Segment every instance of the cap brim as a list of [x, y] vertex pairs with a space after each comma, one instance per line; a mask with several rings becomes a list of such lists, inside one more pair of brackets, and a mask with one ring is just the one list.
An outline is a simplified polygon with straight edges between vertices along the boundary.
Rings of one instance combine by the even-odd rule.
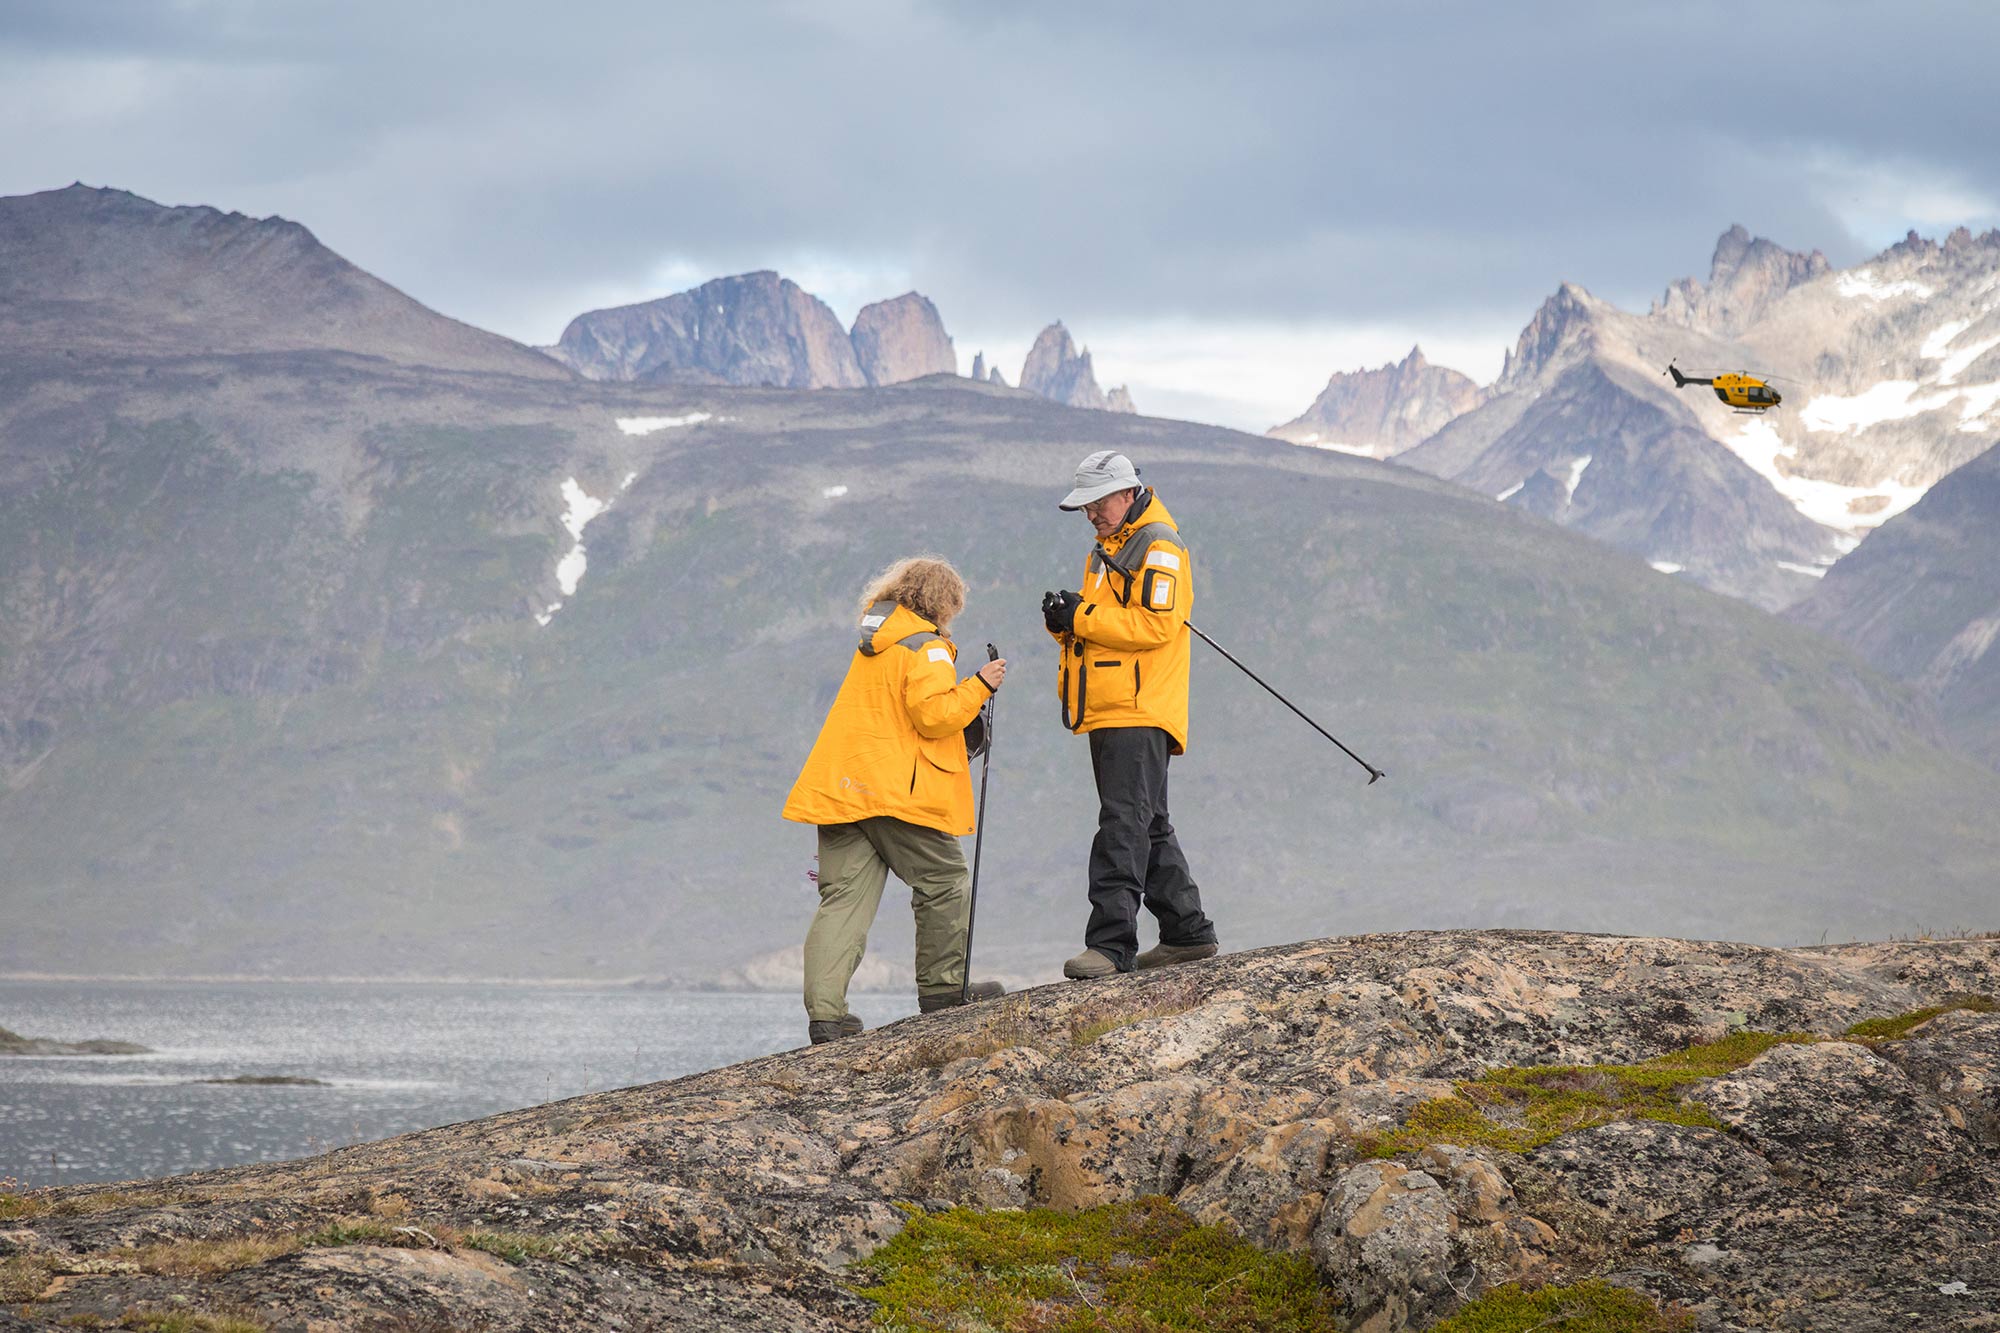
[[1134, 485], [1132, 481], [1117, 480], [1089, 487], [1079, 487], [1071, 491], [1059, 504], [1059, 509], [1066, 511], [1076, 511], [1082, 509], [1086, 504], [1122, 490], [1132, 489]]

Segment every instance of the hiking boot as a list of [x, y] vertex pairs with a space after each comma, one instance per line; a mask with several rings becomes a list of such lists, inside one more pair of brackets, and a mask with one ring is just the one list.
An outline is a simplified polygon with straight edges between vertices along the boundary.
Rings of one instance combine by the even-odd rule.
[[809, 1038], [812, 1045], [822, 1044], [846, 1037], [857, 1035], [863, 1031], [863, 1023], [857, 1015], [850, 1013], [838, 1020], [813, 1020], [809, 1022]]
[[[930, 1013], [964, 1004], [968, 1001], [957, 989], [937, 992], [919, 994], [919, 1005], [921, 1013]], [[1005, 994], [1004, 985], [994, 981], [973, 982], [969, 989], [969, 1001], [974, 1002], [995, 998]]]
[[1088, 949], [1065, 963], [1063, 969], [1064, 976], [1071, 979], [1096, 979], [1115, 975], [1118, 970], [1116, 964], [1107, 956], [1093, 949]]
[[1215, 942], [1187, 945], [1173, 945], [1162, 942], [1154, 948], [1140, 953], [1136, 960], [1137, 970], [1145, 970], [1205, 959], [1215, 956], [1219, 947]]

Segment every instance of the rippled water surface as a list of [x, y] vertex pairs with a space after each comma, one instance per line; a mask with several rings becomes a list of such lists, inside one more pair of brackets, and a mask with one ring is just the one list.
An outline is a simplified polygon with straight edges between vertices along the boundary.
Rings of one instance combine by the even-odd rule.
[[[806, 1023], [798, 997], [503, 986], [0, 982], [0, 1026], [27, 1035], [71, 1040], [105, 1037], [143, 1043], [155, 1054], [123, 1057], [0, 1057], [0, 1178], [15, 1177], [23, 1186], [130, 1179], [249, 1162], [296, 1158], [341, 1146], [590, 1092], [669, 1078], [803, 1045]], [[871, 1027], [914, 1011], [913, 997], [861, 994], [851, 1005]], [[216, 1086], [198, 1079], [285, 1074], [322, 1080], [326, 1087]]]

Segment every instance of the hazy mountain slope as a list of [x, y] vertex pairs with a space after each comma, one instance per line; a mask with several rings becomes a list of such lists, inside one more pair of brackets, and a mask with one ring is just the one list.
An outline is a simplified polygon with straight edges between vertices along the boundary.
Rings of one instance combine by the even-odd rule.
[[[1180, 516], [1196, 555], [1197, 620], [1391, 775], [1371, 790], [1340, 755], [1198, 644], [1192, 750], [1174, 771], [1175, 818], [1229, 946], [1390, 925], [1544, 924], [1780, 939], [1982, 923], [2000, 850], [2000, 776], [1947, 753], [1915, 698], [1814, 634], [1661, 576], [1594, 543], [1415, 471], [1185, 423], [1066, 408], [1023, 392], [940, 375], [890, 389], [796, 391], [589, 382], [423, 369], [368, 350], [186, 355], [105, 352], [102, 315], [87, 304], [0, 363], [0, 896], [0, 970], [706, 976], [798, 941], [810, 910], [811, 833], [775, 815], [847, 663], [856, 589], [889, 558], [934, 549], [960, 562], [974, 582], [962, 641], [1001, 643], [1018, 669], [1001, 702], [979, 938], [993, 967], [1040, 973], [1076, 948], [1093, 808], [1085, 745], [1056, 726], [1052, 652], [1035, 609], [1043, 589], [1075, 579], [1090, 534], [1054, 507], [1080, 455], [1103, 446], [1131, 452]], [[878, 953], [907, 956], [907, 923], [892, 906], [877, 936]]]
[[1890, 521], [1832, 571], [1814, 595], [1788, 612], [1789, 617], [1846, 641], [1883, 670], [1909, 681], [1934, 698], [1953, 736], [1971, 752], [2000, 768], [2000, 601], [2000, 447], [1952, 472], [1906, 513]]
[[[266, 468], [254, 438], [212, 416], [199, 384], [144, 397], [102, 393], [70, 423], [82, 438], [37, 488], [5, 495], [5, 676], [17, 726], [0, 813], [9, 835], [5, 969], [703, 974], [796, 940], [809, 910], [810, 835], [774, 815], [846, 663], [852, 595], [869, 570], [908, 550], [942, 550], [974, 575], [964, 641], [998, 640], [1019, 665], [1001, 705], [981, 937], [995, 964], [1030, 971], [1072, 949], [1093, 812], [1084, 746], [1055, 726], [1051, 654], [1034, 607], [1041, 590], [1073, 575], [1088, 535], [1052, 504], [1081, 448], [1129, 449], [1182, 516], [1198, 557], [1201, 622], [1392, 775], [1364, 790], [1345, 760], [1202, 648], [1193, 751], [1175, 770], [1177, 820], [1232, 945], [1330, 927], [1471, 920], [1641, 926], [1767, 938], [1975, 921], [2000, 848], [1986, 823], [2000, 780], [1939, 750], [1908, 699], [1806, 634], [1408, 471], [1193, 426], [1076, 411], [952, 379], [891, 390], [803, 394], [660, 391], [552, 398], [537, 420], [447, 388], [400, 406], [366, 383], [317, 390], [315, 409], [357, 422], [338, 465]], [[630, 471], [638, 478], [585, 532], [589, 570], [549, 626], [535, 624], [565, 550], [563, 480], [605, 495]], [[297, 408], [298, 380], [255, 385], [273, 437]], [[628, 436], [614, 421], [704, 414], [708, 420]], [[1921, 855], [1924, 883], [1885, 899], [1879, 886]], [[0, 432], [11, 443], [37, 427], [11, 413]], [[891, 910], [880, 950], [907, 952]]]
[[78, 186], [0, 200], [0, 347], [25, 350], [62, 346], [81, 353], [264, 354], [310, 350], [342, 351], [432, 367], [565, 381], [568, 372], [536, 351], [437, 314], [339, 257], [299, 224], [279, 218], [253, 219], [204, 207], [167, 208], [123, 191]]
[[1471, 378], [1446, 367], [1431, 365], [1416, 346], [1403, 361], [1368, 370], [1335, 373], [1311, 406], [1297, 418], [1265, 432], [1274, 438], [1374, 457], [1390, 457], [1422, 442], [1452, 420], [1478, 404], [1481, 391]]
[[[1822, 255], [1791, 252], [1738, 227], [1719, 238], [1708, 280], [1681, 279], [1645, 317], [1627, 314], [1567, 283], [1534, 315], [1484, 402], [1398, 460], [1529, 506], [1546, 517], [1616, 544], [1706, 585], [1775, 609], [1806, 595], [1832, 562], [1955, 468], [2000, 439], [2000, 231], [1976, 239], [1961, 229], [1939, 244], [1912, 237], [1853, 270], [1833, 271]], [[1691, 375], [1743, 370], [1773, 380], [1786, 402], [1760, 417], [1735, 413], [1699, 385], [1675, 392], [1656, 376], [1671, 358]], [[1624, 458], [1615, 488], [1630, 500], [1609, 517], [1590, 501], [1613, 478], [1606, 457]], [[1605, 423], [1614, 421], [1619, 440], [1648, 439], [1641, 466], [1629, 467], [1631, 449], [1606, 449]], [[1566, 470], [1588, 456], [1591, 471], [1571, 495]], [[1599, 373], [1579, 379], [1571, 371], [1580, 362], [1594, 363]]]

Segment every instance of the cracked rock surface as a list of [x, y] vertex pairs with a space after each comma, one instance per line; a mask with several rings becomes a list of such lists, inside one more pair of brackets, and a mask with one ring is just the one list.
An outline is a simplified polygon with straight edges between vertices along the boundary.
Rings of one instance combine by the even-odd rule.
[[[1311, 1254], [1357, 1330], [1424, 1328], [1497, 1283], [1606, 1277], [1693, 1308], [1703, 1329], [2000, 1329], [2000, 1014], [1946, 1013], [1892, 1042], [1839, 1040], [1854, 1022], [1905, 1013], [1963, 993], [2000, 993], [2000, 940], [1909, 942], [1800, 950], [1547, 932], [1457, 930], [1321, 940], [1106, 981], [1053, 986], [688, 1078], [583, 1097], [285, 1163], [244, 1167], [119, 1188], [79, 1187], [33, 1196], [38, 1214], [0, 1223], [0, 1259], [42, 1289], [5, 1313], [34, 1327], [173, 1302], [249, 1315], [275, 1328], [860, 1329], [871, 1308], [844, 1288], [841, 1267], [891, 1239], [909, 1207], [1082, 1207], [1159, 1193], [1266, 1246]], [[1424, 1102], [1495, 1066], [1636, 1062], [1743, 1028], [1818, 1034], [1691, 1089], [1723, 1129], [1631, 1120], [1575, 1131], [1523, 1155], [1450, 1142], [1375, 1161], [1368, 1145]], [[357, 1217], [422, 1236], [297, 1248], [196, 1272], [161, 1259], [197, 1241], [292, 1237]], [[557, 1247], [548, 1257], [487, 1253], [464, 1242], [478, 1232], [531, 1233]]]

